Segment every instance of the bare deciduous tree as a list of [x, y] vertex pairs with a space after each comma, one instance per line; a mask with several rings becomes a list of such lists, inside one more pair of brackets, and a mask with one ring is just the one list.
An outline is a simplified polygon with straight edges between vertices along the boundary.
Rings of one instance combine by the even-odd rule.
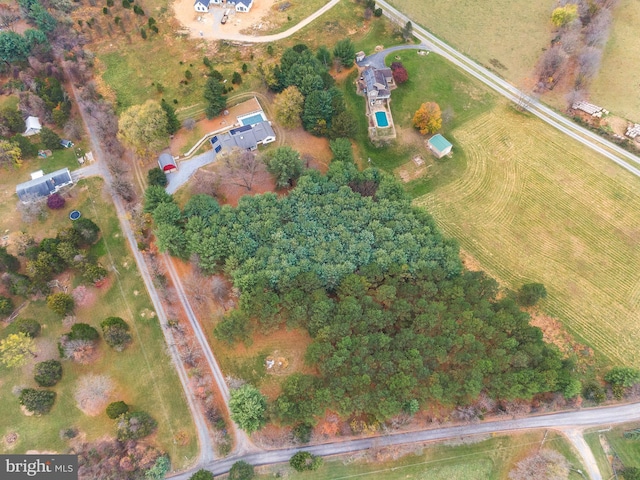
[[592, 19], [585, 29], [585, 43], [589, 46], [601, 48], [605, 45], [608, 39], [612, 20], [612, 15], [610, 9], [603, 8]]
[[214, 173], [203, 170], [198, 170], [194, 176], [194, 180], [191, 188], [192, 194], [204, 194], [219, 198], [220, 177]]
[[220, 304], [224, 305], [226, 299], [230, 291], [230, 287], [224, 278], [218, 276], [214, 276], [211, 280], [211, 293], [215, 301]]
[[602, 56], [602, 50], [594, 47], [585, 47], [578, 56], [578, 63], [579, 73], [577, 74], [588, 80], [592, 79], [597, 73], [599, 69]]
[[195, 128], [196, 124], [196, 121], [192, 118], [188, 118], [183, 121], [182, 125], [186, 130], [191, 131]]
[[110, 377], [106, 375], [87, 374], [79, 378], [74, 395], [78, 408], [88, 415], [93, 416], [97, 415], [102, 412], [108, 403], [110, 402], [110, 398], [114, 388], [114, 384]]
[[218, 156], [222, 166], [220, 175], [224, 182], [243, 187], [250, 191], [252, 190], [253, 184], [256, 174], [265, 171], [265, 166], [262, 160], [257, 157], [253, 152], [236, 148]]
[[555, 45], [546, 51], [540, 61], [538, 70], [539, 72], [539, 89], [542, 90], [547, 89], [551, 90], [564, 73], [567, 62], [567, 56], [563, 51], [559, 45]]
[[564, 480], [568, 478], [569, 474], [569, 464], [566, 458], [561, 454], [554, 450], [544, 449], [539, 452], [524, 459], [517, 463], [515, 468], [509, 474], [510, 480]]
[[17, 205], [17, 209], [20, 213], [23, 221], [26, 223], [32, 223], [38, 220], [46, 218], [47, 212], [46, 205], [46, 201], [34, 195], [29, 195], [24, 200], [24, 202], [19, 201]]
[[94, 342], [90, 340], [68, 340], [65, 336], [59, 341], [65, 357], [84, 365], [91, 363], [96, 358], [96, 346]]

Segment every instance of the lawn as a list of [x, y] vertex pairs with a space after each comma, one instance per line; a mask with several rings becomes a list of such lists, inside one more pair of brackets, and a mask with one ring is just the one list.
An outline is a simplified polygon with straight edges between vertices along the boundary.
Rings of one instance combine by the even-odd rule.
[[601, 68], [591, 87], [591, 98], [596, 104], [600, 105], [616, 114], [640, 123], [640, 44], [637, 40], [638, 34], [637, 27], [640, 23], [640, 2], [633, 0], [622, 0], [614, 11], [614, 19], [609, 40], [605, 48]]
[[[386, 58], [387, 65], [397, 60], [402, 62], [409, 74], [409, 81], [392, 91], [390, 105], [398, 136], [396, 141], [387, 146], [376, 147], [369, 141], [365, 113], [365, 99], [356, 93], [354, 83], [356, 76], [355, 72], [341, 84], [347, 106], [358, 122], [357, 143], [357, 153], [362, 167], [371, 159], [371, 165], [393, 172], [407, 163], [414, 155], [422, 155], [429, 164], [427, 168], [428, 176], [423, 175], [407, 184], [407, 189], [412, 196], [418, 196], [433, 188], [437, 184], [452, 180], [464, 169], [465, 155], [456, 138], [455, 129], [492, 108], [496, 100], [495, 95], [471, 79], [441, 57], [433, 54], [424, 56], [418, 55], [416, 50], [407, 50], [394, 53]], [[436, 161], [427, 153], [424, 145], [425, 137], [421, 136], [412, 126], [412, 118], [420, 104], [429, 101], [436, 101], [447, 119], [443, 123], [442, 133], [453, 143], [457, 153], [452, 160]]]
[[597, 463], [599, 471], [603, 474], [603, 478], [611, 478], [613, 472], [609, 461], [604, 451], [600, 440], [600, 436], [605, 434], [596, 431], [589, 433], [585, 433], [584, 436], [586, 442], [593, 453]]
[[[12, 392], [14, 386], [34, 386], [30, 365], [12, 371], [0, 366], [0, 401], [3, 406], [3, 414], [0, 418], [0, 436], [16, 431], [20, 438], [11, 453], [20, 453], [29, 450], [48, 450], [65, 451], [70, 445], [59, 437], [62, 428], [77, 427], [83, 440], [90, 441], [114, 434], [114, 424], [103, 414], [93, 417], [86, 416], [75, 405], [74, 394], [77, 377], [88, 373], [107, 374], [113, 379], [116, 389], [113, 400], [124, 400], [136, 410], [144, 410], [152, 414], [159, 422], [158, 432], [150, 439], [169, 454], [175, 468], [191, 464], [197, 452], [196, 435], [177, 375], [167, 355], [165, 342], [134, 260], [126, 245], [111, 203], [102, 193], [102, 181], [94, 180], [83, 181], [72, 190], [72, 197], [64, 210], [51, 214], [44, 223], [28, 226], [27, 231], [40, 237], [69, 222], [66, 217], [70, 208], [77, 208], [87, 217], [93, 219], [101, 228], [102, 238], [93, 248], [93, 252], [110, 272], [108, 283], [100, 289], [89, 287], [96, 297], [95, 303], [78, 308], [75, 313], [78, 320], [98, 327], [99, 322], [108, 316], [121, 316], [132, 326], [133, 344], [122, 353], [115, 352], [101, 342], [99, 359], [89, 365], [80, 365], [64, 359], [62, 381], [52, 389], [59, 393], [51, 414], [41, 417], [27, 417], [21, 414], [17, 398]], [[30, 301], [20, 314], [21, 317], [38, 319], [43, 325], [43, 334], [37, 339], [38, 353], [37, 361], [58, 357], [56, 341], [61, 334], [70, 330], [46, 306], [44, 300]], [[72, 275], [62, 274], [60, 281], [73, 288], [78, 282]], [[1, 338], [16, 330], [13, 325], [0, 330]], [[0, 443], [0, 451], [5, 454], [9, 451], [4, 443]]]
[[570, 332], [612, 363], [636, 365], [640, 358], [640, 331], [637, 327], [637, 310], [640, 303], [640, 282], [637, 275], [640, 264], [640, 213], [640, 180], [541, 122], [517, 112], [511, 106], [499, 105], [454, 129], [455, 139], [465, 152], [466, 165], [449, 184], [436, 183], [433, 190], [414, 201], [432, 214], [444, 232], [458, 240], [463, 249], [470, 253], [482, 267], [506, 286], [514, 289], [527, 282], [543, 282], [550, 296], [541, 305], [542, 309], [559, 319]]
[[418, 2], [413, 0], [392, 0], [390, 3], [418, 23], [451, 45], [518, 85], [531, 76], [542, 49], [547, 47], [551, 37], [550, 14], [556, 3], [552, 0], [545, 0], [532, 2], [525, 0], [493, 0], [454, 2], [450, 1], [426, 0]]
[[625, 439], [623, 435], [625, 431], [640, 428], [640, 424], [636, 423], [619, 426], [606, 433], [606, 437], [613, 451], [622, 461], [625, 466], [640, 468], [640, 439]]
[[[400, 447], [378, 448], [369, 453], [326, 459], [322, 467], [311, 475], [314, 480], [339, 480], [357, 477], [367, 479], [383, 478], [387, 480], [415, 479], [426, 480], [500, 480], [508, 478], [508, 473], [519, 460], [538, 450], [544, 437], [544, 432], [538, 431], [508, 436], [477, 438], [470, 443], [455, 446], [443, 444], [426, 445], [423, 450], [401, 456], [402, 451]], [[550, 433], [544, 441], [544, 447], [556, 450], [565, 455], [573, 468], [584, 469], [568, 443], [557, 434]], [[280, 465], [267, 468], [269, 473], [261, 475], [257, 478], [273, 478], [279, 471], [282, 476], [294, 480], [308, 478], [309, 473], [298, 473], [286, 466]], [[570, 472], [569, 480], [581, 480], [581, 476], [575, 472]]]
[[260, 31], [261, 35], [283, 32], [299, 23], [307, 17], [324, 6], [329, 0], [290, 0], [287, 2], [290, 6], [281, 11], [278, 7], [280, 6], [278, 2], [275, 3], [270, 14], [269, 21], [278, 26], [272, 29]]

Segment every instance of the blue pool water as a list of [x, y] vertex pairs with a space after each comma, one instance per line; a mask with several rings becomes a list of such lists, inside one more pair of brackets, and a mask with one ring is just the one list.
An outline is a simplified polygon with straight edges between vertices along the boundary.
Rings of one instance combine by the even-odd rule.
[[253, 115], [239, 119], [242, 124], [242, 125], [246, 126], [247, 125], [253, 125], [261, 122], [265, 120], [264, 116], [260, 113]]
[[380, 127], [387, 127], [390, 125], [389, 124], [386, 112], [380, 111], [376, 112], [375, 111], [376, 122], [379, 128]]

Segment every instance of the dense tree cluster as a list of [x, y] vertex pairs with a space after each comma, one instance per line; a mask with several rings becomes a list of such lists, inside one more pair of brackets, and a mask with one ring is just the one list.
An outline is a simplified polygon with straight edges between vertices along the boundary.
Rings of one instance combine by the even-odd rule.
[[[295, 116], [290, 112], [283, 112], [283, 105], [292, 105], [294, 113], [300, 109], [300, 93], [304, 99], [300, 115], [304, 129], [317, 136], [326, 136], [330, 138], [349, 137], [354, 135], [355, 120], [346, 109], [342, 94], [334, 85], [334, 80], [328, 72], [327, 61], [331, 54], [324, 48], [319, 49], [316, 55], [304, 44], [300, 44], [286, 50], [282, 55], [280, 63], [266, 80], [270, 88], [276, 92], [282, 92], [277, 100], [279, 115], [285, 121], [285, 125], [291, 127], [297, 124]], [[352, 65], [354, 56], [350, 52], [354, 47], [348, 39], [336, 46], [339, 63], [346, 65]], [[346, 54], [343, 50], [349, 50]]]
[[216, 334], [227, 341], [248, 338], [254, 320], [265, 331], [284, 324], [305, 327], [314, 339], [305, 359], [319, 369], [320, 377], [293, 375], [284, 382], [282, 395], [275, 401], [275, 414], [284, 424], [311, 423], [329, 403], [343, 414], [365, 414], [381, 421], [408, 409], [412, 402], [468, 403], [482, 392], [499, 399], [529, 399], [538, 393], [570, 389], [571, 378], [558, 350], [543, 343], [541, 331], [529, 325], [529, 316], [510, 298], [497, 299], [497, 283], [480, 272], [463, 271], [455, 242], [442, 237], [429, 214], [412, 206], [397, 181], [373, 168], [360, 173], [349, 159], [348, 142], [336, 141], [331, 146], [344, 161], [334, 160], [326, 177], [311, 171], [300, 177], [297, 187], [284, 197], [268, 194], [242, 198], [236, 208], [198, 199], [181, 213], [169, 195], [157, 193], [149, 203], [155, 217], [171, 217], [174, 240], [184, 258], [196, 254], [201, 268], [208, 273], [224, 268], [241, 292], [239, 309], [232, 311], [217, 327]]
[[154, 467], [156, 463], [163, 455], [157, 448], [147, 444], [138, 442], [134, 440], [120, 441], [114, 439], [82, 444], [74, 451], [78, 454], [79, 468], [79, 478], [97, 479], [138, 480], [148, 478], [145, 473]]
[[[24, 254], [27, 260], [26, 265], [26, 278], [14, 271], [9, 280], [10, 288], [13, 294], [22, 293], [19, 289], [25, 289], [30, 292], [42, 291], [47, 293], [49, 289], [47, 284], [58, 274], [69, 268], [77, 269], [85, 280], [92, 283], [102, 280], [108, 273], [86, 249], [98, 240], [100, 231], [98, 226], [88, 218], [82, 218], [72, 223], [71, 227], [62, 230], [53, 238], [45, 238], [38, 244], [34, 243], [27, 247]], [[29, 281], [28, 286], [24, 285], [25, 280]]]

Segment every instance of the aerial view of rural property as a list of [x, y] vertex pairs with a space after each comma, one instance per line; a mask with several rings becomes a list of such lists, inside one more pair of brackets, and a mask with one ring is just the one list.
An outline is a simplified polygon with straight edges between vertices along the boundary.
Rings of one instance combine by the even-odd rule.
[[0, 480], [264, 480], [278, 478], [293, 480], [640, 480], [640, 0], [0, 0]]

